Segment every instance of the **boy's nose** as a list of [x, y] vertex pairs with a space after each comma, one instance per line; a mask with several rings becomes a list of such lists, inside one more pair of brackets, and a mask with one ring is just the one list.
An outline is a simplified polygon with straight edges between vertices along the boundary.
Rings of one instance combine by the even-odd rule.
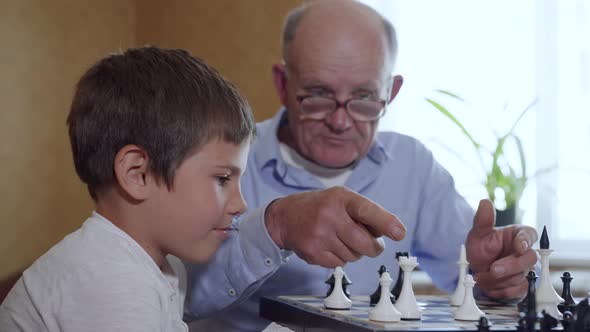
[[232, 216], [237, 216], [241, 214], [246, 210], [247, 206], [247, 205], [242, 195], [240, 190], [238, 190], [237, 194], [233, 200], [231, 205], [229, 208], [229, 214], [234, 215]]

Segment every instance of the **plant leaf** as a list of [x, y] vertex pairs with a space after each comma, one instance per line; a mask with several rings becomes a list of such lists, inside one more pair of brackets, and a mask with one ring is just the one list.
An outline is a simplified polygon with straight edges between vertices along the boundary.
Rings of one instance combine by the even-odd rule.
[[437, 102], [429, 98], [426, 98], [426, 101], [432, 105], [444, 115], [448, 118], [460, 128], [463, 133], [470, 141], [477, 150], [479, 150], [481, 145], [478, 143], [466, 129], [460, 121], [449, 111], [447, 109]]
[[447, 90], [437, 89], [436, 92], [452, 97], [463, 102], [465, 102], [464, 99], [457, 95]]
[[506, 135], [506, 136], [514, 134], [513, 133], [513, 132], [517, 125], [523, 117], [538, 101], [538, 100], [536, 97], [521, 113], [513, 124], [511, 128], [507, 134]]
[[518, 150], [520, 161], [520, 163], [522, 178], [526, 179], [527, 178], [526, 169], [526, 160], [523, 146], [521, 141], [520, 138], [513, 134], [509, 135], [514, 141]]

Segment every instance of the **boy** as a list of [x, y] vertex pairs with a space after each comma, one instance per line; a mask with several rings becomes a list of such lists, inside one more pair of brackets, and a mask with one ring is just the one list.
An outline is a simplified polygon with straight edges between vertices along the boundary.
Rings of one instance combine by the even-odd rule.
[[178, 259], [167, 255], [174, 255], [186, 261], [203, 262], [209, 259], [227, 235], [233, 218], [245, 210], [245, 204], [240, 192], [240, 177], [243, 173], [254, 128], [254, 121], [248, 104], [233, 85], [207, 64], [183, 51], [149, 47], [128, 50], [124, 54], [112, 55], [98, 62], [79, 81], [67, 121], [76, 171], [95, 202], [95, 210], [81, 228], [67, 236], [26, 270], [0, 307], [0, 331], [188, 331], [182, 319], [182, 308], [185, 289], [184, 272]]

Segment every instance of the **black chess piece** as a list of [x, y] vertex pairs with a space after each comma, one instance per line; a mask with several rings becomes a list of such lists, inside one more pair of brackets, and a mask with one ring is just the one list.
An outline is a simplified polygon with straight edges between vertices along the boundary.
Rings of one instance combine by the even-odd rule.
[[563, 313], [563, 317], [561, 322], [563, 327], [563, 330], [566, 332], [570, 332], [570, 331], [573, 327], [574, 317], [573, 313], [569, 311], [564, 311]]
[[590, 310], [589, 303], [589, 299], [587, 298], [577, 304], [575, 317], [574, 315], [573, 327], [570, 327], [570, 332], [586, 332], [590, 331], [590, 315], [587, 314]]
[[[351, 280], [348, 278], [346, 274], [344, 274], [342, 281], [342, 288], [345, 295], [350, 299], [351, 295], [347, 288], [348, 286], [352, 284]], [[334, 288], [335, 279], [333, 275], [334, 274], [332, 274], [329, 279], [324, 282], [329, 285], [329, 289], [326, 295], [327, 296], [329, 296], [332, 292]]]
[[[403, 284], [404, 279], [404, 275], [403, 271], [400, 266], [398, 273], [398, 277], [396, 282], [391, 292], [391, 293], [395, 299], [399, 298]], [[396, 252], [396, 262], [399, 262], [399, 257], [403, 256], [408, 257], [409, 257], [409, 253], [407, 252]]]
[[551, 332], [553, 328], [557, 327], [558, 323], [558, 320], [552, 316], [547, 313], [543, 310], [541, 322], [540, 320], [540, 331], [543, 332]]
[[[529, 289], [525, 297], [517, 304], [518, 310], [520, 312], [526, 312], [528, 308], [529, 298], [529, 294], [531, 291], [531, 282], [529, 279]], [[533, 282], [532, 286], [532, 290], [533, 294], [536, 290], [535, 289], [535, 282], [537, 278], [533, 271], [530, 271], [529, 274], [530, 276], [530, 272], [533, 272], [533, 277], [535, 278], [531, 281]], [[528, 280], [528, 276], [527, 274], [527, 278]]]
[[547, 233], [546, 226], [543, 227], [542, 235], [540, 241], [540, 249], [550, 249], [550, 244], [549, 239]]
[[535, 324], [538, 320], [539, 316], [536, 309], [536, 299], [535, 290], [536, 292], [535, 282], [537, 278], [535, 271], [531, 270], [527, 275], [528, 285], [527, 300], [527, 304], [525, 316], [525, 332], [535, 332]]
[[487, 318], [485, 316], [481, 316], [478, 323], [477, 328], [478, 326], [478, 332], [490, 332], [490, 325], [491, 325]]
[[[379, 302], [381, 294], [381, 287], [380, 282], [378, 287], [374, 293], [370, 295], [370, 306], [374, 306]], [[384, 265], [381, 265], [380, 269], [378, 271], [379, 277], [381, 277], [383, 273], [388, 271]], [[393, 304], [394, 302], [395, 304], [395, 298], [391, 294], [390, 298]]]
[[561, 278], [563, 282], [563, 287], [561, 297], [565, 300], [558, 304], [558, 310], [562, 313], [569, 311], [575, 314], [575, 310], [577, 304], [573, 297], [571, 293], [570, 286], [571, 282], [573, 279], [569, 272], [564, 272]]

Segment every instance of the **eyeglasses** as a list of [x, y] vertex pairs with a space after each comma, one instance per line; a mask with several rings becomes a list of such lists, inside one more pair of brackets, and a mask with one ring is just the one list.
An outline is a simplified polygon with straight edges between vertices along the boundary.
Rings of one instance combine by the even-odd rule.
[[334, 98], [330, 97], [307, 95], [309, 96], [301, 96], [297, 97], [297, 100], [300, 104], [304, 118], [315, 120], [322, 120], [342, 106], [351, 118], [356, 121], [365, 122], [375, 121], [384, 115], [386, 102], [385, 100], [379, 100], [357, 99], [351, 98], [341, 103], [341, 102]]

